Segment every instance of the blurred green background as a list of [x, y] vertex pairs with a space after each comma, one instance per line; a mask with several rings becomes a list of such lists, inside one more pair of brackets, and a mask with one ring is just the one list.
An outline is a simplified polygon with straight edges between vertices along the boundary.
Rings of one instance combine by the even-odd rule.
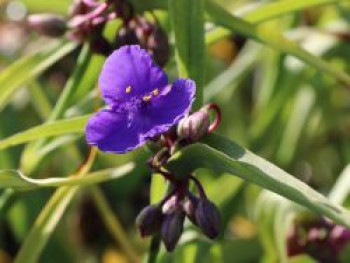
[[[204, 99], [220, 105], [223, 118], [218, 132], [282, 168], [325, 195], [330, 193], [339, 176], [350, 160], [350, 96], [349, 87], [321, 71], [275, 49], [258, 43], [239, 34], [224, 34], [217, 36], [211, 34], [214, 26], [209, 23], [206, 27], [207, 44], [206, 50]], [[216, 242], [209, 241], [188, 224], [177, 249], [172, 255], [162, 251], [158, 262], [226, 262], [230, 263], [269, 262], [282, 262], [281, 257], [285, 256], [285, 244], [290, 218], [305, 212], [285, 199], [235, 177], [203, 169], [196, 171], [210, 198], [220, 207], [223, 221], [223, 234]], [[81, 188], [70, 201], [40, 258], [40, 262], [131, 262], [125, 247], [106, 223], [92, 196], [103, 194], [127, 238], [126, 243], [140, 259], [147, 253], [149, 240], [140, 238], [134, 225], [134, 220], [139, 211], [149, 203], [152, 174], [144, 163], [151, 154], [145, 148], [123, 155], [110, 155], [99, 152], [91, 170], [99, 170], [120, 165], [132, 161], [137, 167], [126, 176], [100, 184], [100, 192], [88, 187]], [[281, 32], [286, 37], [337, 68], [350, 72], [350, 33], [349, 29], [350, 11], [350, 1], [339, 1], [328, 5], [314, 6], [310, 0], [311, 6], [264, 22], [259, 26], [267, 32]], [[79, 47], [63, 56], [36, 77], [23, 82], [0, 112], [0, 140], [18, 132], [40, 124], [47, 120], [68, 78], [74, 72], [81, 48]], [[0, 72], [27, 55], [46, 48], [48, 57], [56, 55], [64, 44], [58, 40], [43, 37], [28, 29], [25, 23], [26, 16], [31, 13], [52, 12], [66, 15], [70, 0], [20, 0], [2, 1], [0, 3]], [[66, 177], [76, 171], [88, 153], [88, 148], [82, 135], [66, 135], [57, 137], [45, 142], [45, 147], [35, 147], [35, 142], [0, 150], [0, 169], [19, 168], [30, 177], [39, 179], [53, 177]], [[53, 193], [54, 189], [42, 189], [12, 193], [10, 189], [0, 191], [0, 263], [11, 263], [28, 234], [40, 212]], [[63, 116], [72, 117], [90, 113], [103, 104], [96, 92], [96, 80], [104, 58], [98, 55], [91, 55], [79, 82], [76, 94], [70, 99]], [[228, 0], [217, 2], [237, 15], [243, 15], [264, 5], [282, 1], [269, 1]], [[171, 30], [167, 11], [156, 11], [156, 16], [166, 31]], [[165, 68], [172, 79], [178, 77], [172, 47], [172, 55]], [[287, 260], [291, 262], [317, 262], [305, 255]], [[153, 191], [157, 191], [156, 184], [163, 184], [159, 177], [153, 184]], [[24, 77], [26, 73], [19, 70], [16, 74], [19, 79]], [[29, 70], [36, 65], [34, 61], [27, 66]], [[0, 90], [5, 88], [6, 83], [0, 83]]]

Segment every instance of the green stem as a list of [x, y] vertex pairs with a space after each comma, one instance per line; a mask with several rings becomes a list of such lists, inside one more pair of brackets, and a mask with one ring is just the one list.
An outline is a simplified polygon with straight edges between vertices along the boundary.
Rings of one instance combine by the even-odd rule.
[[89, 47], [86, 43], [83, 47], [78, 58], [77, 64], [74, 71], [72, 75], [67, 82], [48, 120], [49, 121], [53, 121], [61, 118], [68, 105], [69, 101], [73, 94], [81, 79], [81, 77], [84, 73], [86, 69], [89, 64], [91, 57], [91, 52]]
[[149, 257], [148, 255], [147, 263], [155, 263], [160, 249], [160, 236], [158, 235], [153, 236], [153, 237], [151, 241], [149, 252]]
[[7, 210], [11, 205], [15, 199], [16, 197], [15, 193], [13, 189], [7, 188], [1, 193], [0, 198], [0, 219], [5, 215]]
[[128, 241], [128, 237], [124, 231], [122, 226], [115, 214], [113, 212], [103, 194], [98, 187], [92, 187], [90, 190], [91, 194], [96, 206], [99, 211], [106, 226], [115, 240], [121, 247], [131, 262], [140, 262], [140, 260], [137, 256], [137, 254], [134, 250], [131, 245]]

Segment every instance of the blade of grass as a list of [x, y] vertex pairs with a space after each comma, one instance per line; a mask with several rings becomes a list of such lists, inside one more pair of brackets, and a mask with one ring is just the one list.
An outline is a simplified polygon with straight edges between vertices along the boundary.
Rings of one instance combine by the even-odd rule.
[[169, 11], [173, 30], [175, 34], [175, 40], [176, 60], [179, 73], [179, 76], [183, 78], [192, 78], [196, 83], [196, 100], [194, 104], [194, 109], [199, 109], [203, 103], [203, 93], [204, 61], [205, 51], [204, 28], [204, 0], [194, 0], [190, 1], [186, 0], [169, 0]]
[[262, 26], [255, 26], [239, 18], [232, 15], [227, 11], [218, 5], [208, 0], [206, 1], [206, 10], [208, 15], [215, 24], [222, 26], [231, 30], [234, 32], [242, 34], [249, 38], [254, 39], [286, 54], [292, 55], [298, 58], [302, 61], [312, 66], [317, 69], [330, 75], [345, 85], [350, 87], [350, 76], [341, 70], [328, 63], [322, 59], [311, 54], [294, 43], [286, 39], [278, 32], [273, 32]]
[[350, 192], [350, 179], [349, 181], [350, 175], [350, 164], [348, 164], [343, 170], [333, 186], [328, 196], [329, 199], [333, 202], [337, 204], [342, 204], [346, 199]]
[[31, 101], [33, 106], [42, 120], [46, 120], [49, 116], [52, 109], [52, 107], [44, 92], [43, 91], [42, 87], [38, 81], [32, 81], [29, 85], [29, 89], [31, 97]]
[[83, 177], [54, 178], [52, 177], [45, 179], [36, 179], [30, 178], [24, 175], [18, 170], [0, 170], [0, 179], [1, 183], [0, 188], [10, 188], [16, 190], [31, 190], [46, 187], [51, 187], [74, 186], [84, 186], [101, 183], [109, 180], [118, 179], [121, 175], [121, 171], [128, 173], [134, 168], [134, 164], [130, 163], [121, 167], [115, 168], [106, 169], [90, 173]]
[[[79, 186], [74, 186], [72, 187], [67, 186], [58, 188], [35, 220], [34, 224], [29, 232], [14, 261], [16, 263], [31, 263], [38, 262], [40, 255], [68, 206], [72, 199], [79, 189]], [[80, 177], [84, 176], [90, 169], [95, 159], [97, 152], [96, 148], [92, 148], [88, 156], [87, 160], [78, 172], [72, 176]]]
[[345, 226], [350, 227], [350, 213], [340, 206], [332, 203], [325, 197], [302, 182], [271, 163], [228, 140], [217, 135], [210, 135], [205, 138], [205, 144], [200, 143], [189, 146], [178, 152], [171, 158], [168, 167], [179, 175], [183, 174], [187, 174], [198, 168], [208, 168], [218, 172], [227, 172], [259, 185], [264, 188], [274, 192], [309, 209], [314, 212], [330, 218], [336, 222]]
[[101, 191], [98, 187], [92, 187], [90, 190], [94, 202], [99, 212], [104, 223], [109, 230], [115, 240], [121, 247], [131, 262], [137, 263], [141, 261], [140, 260], [137, 254], [134, 250], [132, 246], [129, 242], [129, 238], [123, 229], [123, 227], [118, 219], [110, 207], [106, 199]]
[[301, 0], [282, 0], [284, 1], [272, 2], [268, 3], [261, 6], [243, 15], [244, 20], [253, 23], [259, 23], [279, 17], [284, 15], [289, 14], [296, 12], [323, 5], [327, 5], [334, 4], [342, 2], [341, 0], [307, 0], [309, 1]]
[[90, 115], [85, 115], [87, 116], [82, 116], [74, 118], [61, 120], [54, 122], [46, 123], [29, 129], [13, 135], [7, 138], [0, 140], [0, 150], [13, 146], [27, 142], [48, 137], [68, 134], [73, 133], [82, 133], [88, 119]]
[[313, 108], [315, 101], [315, 93], [312, 87], [302, 87], [296, 96], [296, 100], [294, 103], [291, 114], [288, 121], [278, 149], [276, 154], [277, 159], [279, 163], [285, 166], [289, 165], [293, 159], [294, 156], [297, 149], [299, 140], [304, 130]]
[[0, 82], [2, 87], [0, 90], [0, 112], [10, 100], [12, 94], [19, 88], [27, 82], [37, 76], [43, 72], [63, 57], [74, 50], [78, 44], [64, 41], [60, 41], [40, 51], [22, 58], [11, 65], [4, 70], [0, 74]]

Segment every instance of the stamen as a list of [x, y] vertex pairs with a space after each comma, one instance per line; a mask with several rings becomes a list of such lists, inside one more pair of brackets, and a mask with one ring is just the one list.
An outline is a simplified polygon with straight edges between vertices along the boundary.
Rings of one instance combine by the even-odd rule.
[[128, 85], [126, 89], [125, 90], [125, 91], [127, 94], [131, 93], [132, 89], [131, 85]]
[[159, 90], [158, 89], [154, 89], [156, 90], [153, 90], [153, 95], [156, 96], [159, 94]]
[[147, 102], [151, 100], [152, 96], [153, 95], [147, 95], [143, 96], [142, 100], [145, 102]]

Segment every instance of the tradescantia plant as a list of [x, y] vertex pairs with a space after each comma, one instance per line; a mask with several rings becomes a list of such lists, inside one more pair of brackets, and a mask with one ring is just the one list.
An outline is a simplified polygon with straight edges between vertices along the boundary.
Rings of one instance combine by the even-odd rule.
[[[347, 56], [343, 51], [348, 35], [339, 29], [324, 26], [328, 21], [345, 22], [350, 11], [345, 1], [319, 0], [284, 0], [253, 6], [249, 0], [223, 7], [215, 0], [100, 0], [75, 0], [71, 1], [52, 1], [52, 5], [65, 6], [60, 13], [35, 13], [43, 10], [28, 2], [27, 30], [37, 38], [41, 36], [56, 38], [56, 42], [35, 53], [24, 56], [15, 54], [11, 65], [2, 57], [0, 63], [7, 66], [0, 73], [0, 113], [2, 126], [0, 130], [0, 257], [13, 258], [15, 262], [83, 262], [93, 259], [106, 262], [115, 258], [131, 262], [140, 262], [144, 257], [149, 262], [331, 262], [348, 262], [350, 215], [345, 201], [349, 192], [348, 168], [338, 177], [334, 175], [346, 166], [349, 159], [349, 146], [347, 138], [347, 102], [350, 80]], [[30, 107], [17, 106], [26, 100], [13, 96], [22, 86], [28, 93]], [[324, 38], [325, 48], [308, 51], [296, 43], [295, 39], [312, 47], [318, 46], [320, 35]], [[71, 70], [62, 62], [64, 57], [74, 65]], [[18, 124], [12, 121], [23, 116], [27, 121]], [[58, 188], [50, 195], [41, 188]], [[303, 23], [309, 27], [307, 34], [300, 29]], [[117, 248], [109, 249], [111, 236]], [[233, 63], [225, 66], [220, 56]]]

